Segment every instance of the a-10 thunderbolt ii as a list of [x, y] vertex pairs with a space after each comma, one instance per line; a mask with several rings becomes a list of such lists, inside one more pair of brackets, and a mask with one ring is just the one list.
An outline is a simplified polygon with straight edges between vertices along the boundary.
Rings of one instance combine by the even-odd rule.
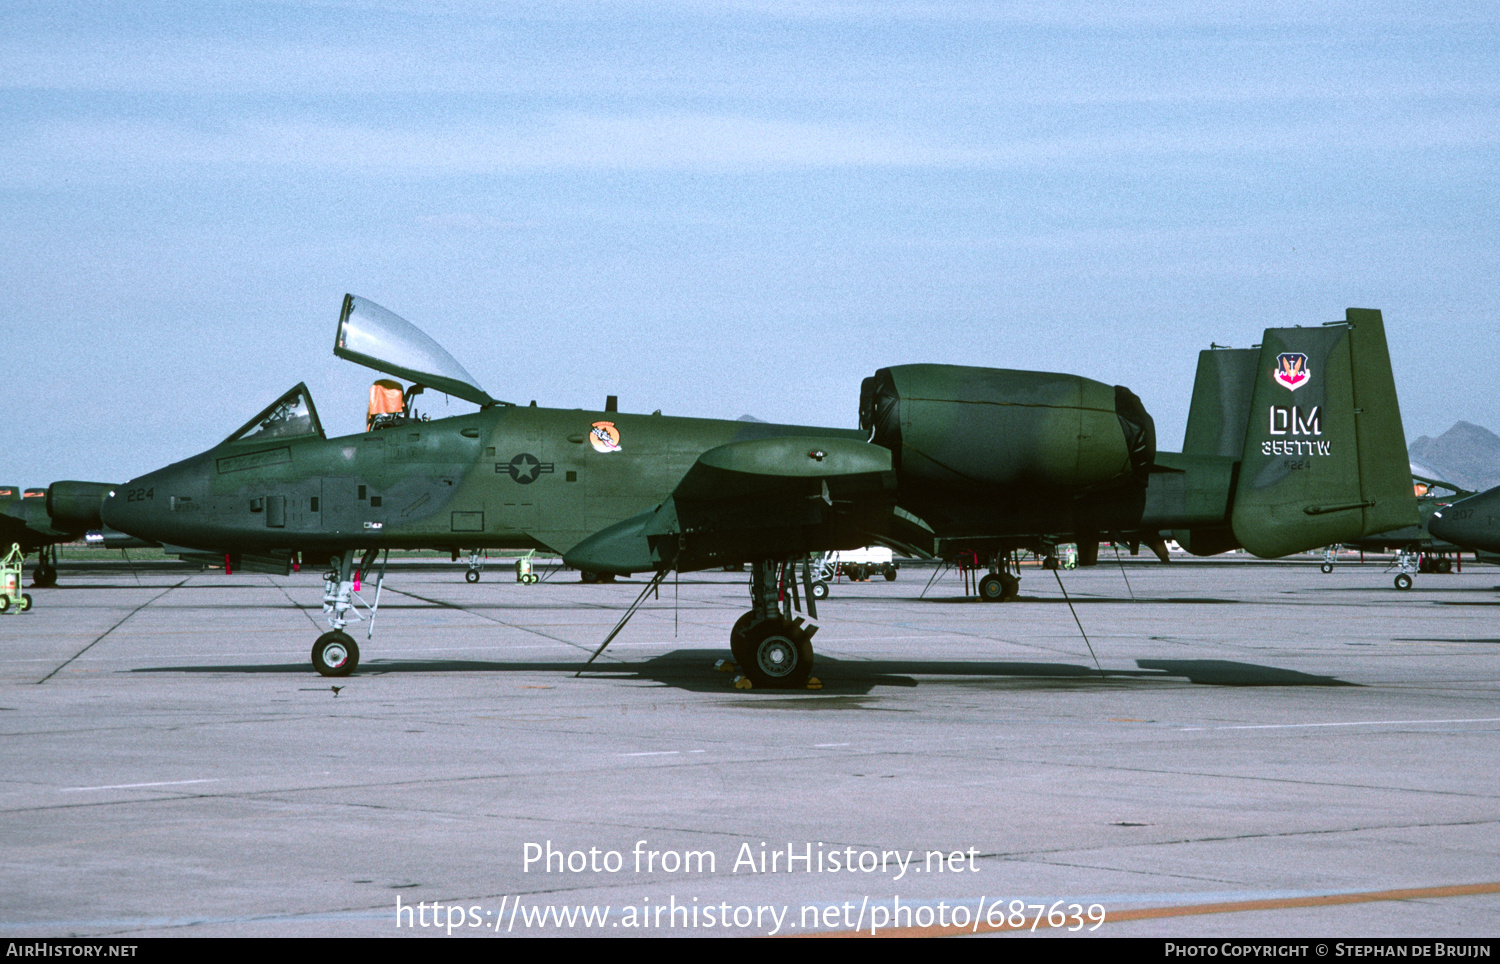
[[[1431, 520], [1449, 506], [1475, 494], [1451, 483], [1437, 479], [1431, 470], [1411, 463], [1412, 479], [1418, 514], [1417, 524], [1386, 532], [1376, 533], [1351, 542], [1342, 543], [1343, 548], [1366, 552], [1396, 552], [1394, 586], [1400, 590], [1410, 590], [1417, 573], [1450, 573], [1463, 547], [1435, 536], [1430, 529]], [[1325, 553], [1322, 570], [1326, 575], [1334, 570], [1334, 552], [1331, 547]]]
[[115, 486], [105, 483], [70, 481], [58, 481], [43, 489], [22, 490], [15, 486], [0, 485], [0, 554], [14, 544], [19, 545], [23, 554], [37, 553], [37, 564], [33, 572], [33, 585], [40, 587], [55, 586], [57, 579], [57, 544], [73, 541], [83, 537], [88, 531], [101, 528], [101, 503]]
[[[346, 675], [358, 665], [359, 647], [346, 632], [355, 573], [368, 571], [382, 549], [537, 548], [559, 553], [574, 568], [601, 574], [663, 573], [750, 563], [750, 607], [731, 631], [730, 647], [745, 675], [759, 687], [801, 687], [813, 667], [812, 627], [791, 609], [810, 581], [795, 565], [811, 553], [883, 543], [911, 552], [941, 554], [959, 546], [992, 560], [994, 580], [1015, 550], [1104, 537], [1143, 538], [1171, 528], [1197, 553], [1241, 547], [1266, 558], [1306, 550], [1411, 523], [1415, 515], [1399, 414], [1380, 313], [1351, 309], [1346, 321], [1316, 328], [1267, 329], [1249, 385], [1224, 386], [1212, 351], [1202, 353], [1185, 454], [1157, 452], [1152, 419], [1132, 392], [1078, 376], [940, 365], [912, 365], [879, 370], [864, 386], [859, 430], [519, 406], [494, 400], [445, 350], [403, 319], [364, 299], [346, 295], [336, 334], [335, 354], [411, 382], [403, 408], [362, 434], [328, 439], [305, 386], [297, 385], [213, 449], [117, 487], [105, 503], [104, 521], [115, 530], [164, 544], [224, 552], [241, 562], [332, 561], [324, 592], [330, 626], [313, 646], [312, 663], [323, 675]], [[476, 413], [428, 421], [413, 418], [410, 398], [423, 387], [477, 403]]]
[[1459, 546], [1487, 553], [1500, 553], [1500, 486], [1456, 502], [1434, 513], [1428, 526], [1433, 535]]

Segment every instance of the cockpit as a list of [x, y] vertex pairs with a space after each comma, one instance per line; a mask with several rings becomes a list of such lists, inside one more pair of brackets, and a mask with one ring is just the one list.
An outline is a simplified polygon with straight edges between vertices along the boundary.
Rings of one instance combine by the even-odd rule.
[[[448, 352], [413, 324], [370, 301], [346, 293], [337, 329], [334, 352], [337, 356], [414, 383], [407, 387], [392, 378], [380, 378], [371, 385], [365, 431], [373, 431], [426, 419], [414, 412], [414, 399], [428, 388], [486, 407], [505, 403], [492, 399]], [[312, 436], [327, 438], [305, 383], [288, 391], [226, 439], [225, 444], [233, 442], [280, 440]]]
[[311, 436], [326, 438], [314, 405], [305, 383], [299, 383], [229, 436], [224, 442], [281, 440]]
[[410, 388], [403, 389], [400, 383], [390, 379], [380, 379], [372, 383], [365, 430], [372, 431], [403, 424], [418, 418], [413, 409], [414, 397], [429, 388], [485, 407], [498, 404], [450, 354], [416, 326], [371, 301], [346, 293], [337, 330], [334, 351], [337, 356], [414, 383]]

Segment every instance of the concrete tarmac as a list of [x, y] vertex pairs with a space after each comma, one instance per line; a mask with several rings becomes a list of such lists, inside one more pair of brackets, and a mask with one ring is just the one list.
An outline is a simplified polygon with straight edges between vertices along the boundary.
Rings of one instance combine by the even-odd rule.
[[919, 597], [929, 572], [908, 569], [896, 583], [839, 584], [820, 608], [815, 692], [738, 691], [715, 665], [748, 598], [743, 576], [708, 572], [665, 584], [589, 673], [572, 675], [645, 584], [582, 585], [569, 573], [526, 588], [491, 570], [476, 586], [448, 567], [413, 568], [389, 576], [374, 631], [354, 677], [329, 681], [311, 671], [308, 651], [322, 627], [320, 576], [64, 570], [60, 588], [35, 590], [32, 613], [0, 617], [0, 932], [7, 936], [421, 936], [985, 932], [1008, 920], [1053, 936], [1494, 937], [1500, 930], [1500, 571], [1423, 576], [1404, 594], [1378, 566], [1342, 566], [1330, 576], [1307, 564], [1130, 563], [1061, 573], [1088, 645], [1050, 572], [1027, 570], [1019, 602], [989, 605], [965, 598], [951, 573]]

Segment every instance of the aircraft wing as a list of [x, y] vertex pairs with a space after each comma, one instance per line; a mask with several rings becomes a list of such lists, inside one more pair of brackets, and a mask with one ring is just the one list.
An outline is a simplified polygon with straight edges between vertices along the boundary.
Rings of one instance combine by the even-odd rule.
[[852, 439], [796, 436], [738, 441], [704, 452], [686, 474], [668, 499], [658, 507], [597, 532], [567, 551], [563, 560], [574, 568], [621, 574], [671, 568], [688, 571], [763, 558], [789, 558], [816, 551], [856, 548], [870, 543], [888, 528], [895, 504], [895, 478], [889, 449]]

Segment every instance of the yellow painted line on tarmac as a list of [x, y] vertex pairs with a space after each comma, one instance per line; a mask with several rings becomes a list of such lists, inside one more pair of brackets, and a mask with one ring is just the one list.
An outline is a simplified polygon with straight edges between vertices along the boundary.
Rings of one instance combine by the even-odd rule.
[[[1136, 920], [1145, 920], [1204, 915], [1346, 905], [1390, 901], [1414, 900], [1469, 896], [1500, 893], [1500, 881], [1472, 884], [1279, 898], [1133, 909], [1107, 913], [1105, 924]], [[875, 936], [891, 938], [957, 936], [996, 932], [1065, 929], [1048, 924], [1045, 918], [1034, 929], [1029, 919], [1024, 925], [1014, 926], [1004, 923], [996, 927], [982, 921], [977, 925], [960, 926], [901, 927], [879, 930], [872, 936], [868, 930], [823, 932], [801, 935], [808, 937], [866, 937]]]

